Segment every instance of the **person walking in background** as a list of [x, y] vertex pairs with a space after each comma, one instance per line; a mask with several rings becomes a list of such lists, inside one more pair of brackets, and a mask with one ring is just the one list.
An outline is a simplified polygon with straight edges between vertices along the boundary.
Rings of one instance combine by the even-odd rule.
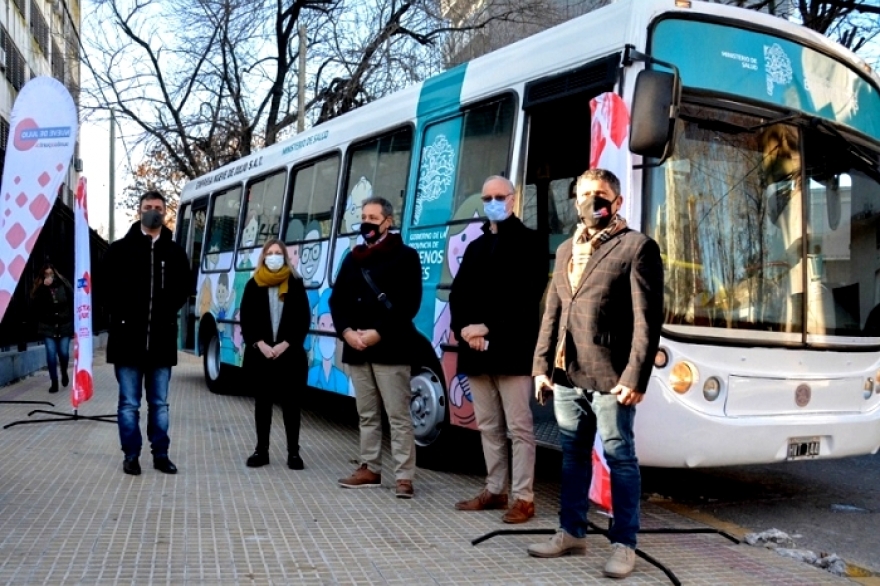
[[456, 503], [456, 510], [507, 509], [508, 461], [507, 433], [512, 441], [512, 505], [502, 518], [505, 523], [524, 523], [534, 516], [533, 489], [535, 454], [535, 441], [530, 400], [532, 388], [531, 365], [540, 326], [541, 300], [547, 281], [546, 245], [535, 231], [528, 228], [513, 213], [515, 188], [506, 177], [493, 176], [484, 181], [482, 199], [487, 222], [483, 225], [483, 234], [468, 246], [450, 291], [451, 328], [458, 340], [458, 372], [468, 376], [488, 474], [484, 490], [474, 498]]
[[592, 449], [597, 431], [610, 472], [613, 519], [609, 534], [613, 550], [603, 570], [607, 577], [624, 578], [634, 570], [641, 484], [633, 430], [636, 405], [641, 402], [647, 388], [659, 342], [663, 318], [663, 268], [658, 244], [648, 236], [627, 227], [626, 219], [618, 215], [623, 200], [619, 179], [608, 170], [592, 169], [578, 177], [575, 203], [580, 222], [574, 236], [559, 246], [533, 365], [536, 396], [542, 404], [546, 395], [552, 394], [563, 456], [560, 496], [560, 528], [549, 541], [528, 546], [530, 556], [548, 558], [585, 553], [589, 488], [592, 476]]
[[396, 495], [399, 499], [414, 497], [413, 481], [416, 457], [413, 425], [410, 413], [412, 348], [418, 335], [413, 322], [421, 302], [422, 290], [422, 271], [418, 252], [404, 244], [400, 234], [389, 232], [393, 222], [393, 206], [381, 197], [372, 197], [363, 201], [360, 230], [365, 243], [355, 246], [343, 261], [329, 301], [333, 323], [344, 343], [342, 359], [349, 367], [355, 391], [360, 428], [360, 466], [351, 476], [339, 480], [340, 487], [349, 488], [381, 487], [382, 407], [384, 403], [390, 426], [392, 455], [395, 461]]
[[282, 409], [287, 441], [287, 464], [290, 469], [303, 470], [304, 463], [299, 453], [299, 443], [302, 394], [306, 391], [308, 365], [304, 342], [310, 326], [310, 307], [302, 279], [291, 265], [285, 244], [277, 238], [271, 238], [263, 245], [253, 277], [246, 284], [239, 308], [241, 333], [245, 346], [243, 365], [246, 377], [254, 383], [255, 403], [255, 423], [257, 439], [255, 451], [247, 460], [247, 467], [259, 467], [269, 464], [270, 434], [274, 403], [279, 403]]
[[34, 300], [38, 335], [43, 338], [51, 384], [49, 393], [58, 393], [58, 367], [60, 363], [60, 373], [61, 385], [65, 387], [69, 384], [68, 366], [70, 341], [73, 334], [73, 291], [70, 283], [49, 262], [43, 266], [40, 275], [35, 280], [31, 295]]
[[154, 468], [164, 473], [175, 474], [178, 470], [168, 457], [170, 441], [168, 434], [169, 424], [168, 390], [172, 367], [177, 364], [178, 312], [188, 297], [192, 285], [188, 258], [183, 248], [172, 240], [172, 231], [164, 226], [166, 203], [164, 196], [156, 191], [147, 191], [139, 198], [139, 221], [132, 225], [125, 237], [110, 244], [103, 261], [104, 295], [110, 318], [107, 352], [107, 362], [113, 364], [119, 387], [118, 422], [121, 447], [124, 453], [123, 470], [126, 474], [137, 475], [141, 473], [139, 458], [142, 445], [142, 437], [139, 425], [139, 410], [144, 389], [148, 406], [148, 420], [147, 433], [151, 446]]

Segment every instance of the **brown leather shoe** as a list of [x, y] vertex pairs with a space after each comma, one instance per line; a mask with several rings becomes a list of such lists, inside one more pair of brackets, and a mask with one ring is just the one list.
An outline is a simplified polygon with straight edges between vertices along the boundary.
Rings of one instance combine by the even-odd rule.
[[485, 489], [478, 495], [472, 499], [460, 501], [454, 505], [457, 510], [470, 511], [475, 511], [495, 509], [506, 509], [508, 505], [508, 496], [505, 494], [494, 494]]
[[414, 496], [414, 490], [412, 481], [406, 479], [396, 480], [396, 497], [404, 499], [412, 499]]
[[503, 522], [511, 524], [525, 523], [526, 522], [535, 515], [535, 510], [534, 503], [525, 501], [521, 499], [514, 500], [513, 506], [506, 512], [502, 518]]
[[352, 475], [347, 478], [338, 480], [339, 485], [345, 488], [372, 488], [381, 487], [381, 475], [374, 473], [368, 469], [366, 464], [362, 464]]

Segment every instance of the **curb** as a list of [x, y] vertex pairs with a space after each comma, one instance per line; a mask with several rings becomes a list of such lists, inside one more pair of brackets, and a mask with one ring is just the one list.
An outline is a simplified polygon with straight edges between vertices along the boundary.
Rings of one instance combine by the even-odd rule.
[[[723, 521], [708, 513], [696, 510], [684, 504], [676, 503], [664, 498], [651, 497], [646, 500], [651, 503], [669, 511], [707, 526], [727, 533], [744, 542], [745, 535], [754, 532], [735, 524]], [[871, 570], [851, 563], [844, 560], [846, 565], [846, 573], [845, 578], [864, 586], [880, 586], [880, 576]]]

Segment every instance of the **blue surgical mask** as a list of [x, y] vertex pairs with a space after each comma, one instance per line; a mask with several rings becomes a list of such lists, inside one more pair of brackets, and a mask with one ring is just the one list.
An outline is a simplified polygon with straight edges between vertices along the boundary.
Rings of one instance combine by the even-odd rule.
[[483, 203], [484, 213], [489, 220], [495, 222], [500, 222], [505, 220], [509, 215], [507, 210], [505, 201], [497, 201], [493, 199], [493, 200]]

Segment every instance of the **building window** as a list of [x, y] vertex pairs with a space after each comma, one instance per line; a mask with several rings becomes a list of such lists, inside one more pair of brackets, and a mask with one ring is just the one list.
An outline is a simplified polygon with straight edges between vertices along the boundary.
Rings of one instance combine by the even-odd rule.
[[22, 55], [18, 50], [5, 28], [0, 27], [0, 47], [2, 47], [0, 54], [5, 54], [5, 75], [7, 79], [16, 91], [20, 90], [26, 81], [26, 72], [25, 61]]
[[35, 0], [31, 0], [30, 9], [30, 29], [44, 55], [48, 55], [49, 43], [49, 27]]
[[53, 41], [52, 46], [51, 65], [53, 77], [64, 83], [65, 79], [65, 68], [64, 57], [60, 50], [58, 45]]

